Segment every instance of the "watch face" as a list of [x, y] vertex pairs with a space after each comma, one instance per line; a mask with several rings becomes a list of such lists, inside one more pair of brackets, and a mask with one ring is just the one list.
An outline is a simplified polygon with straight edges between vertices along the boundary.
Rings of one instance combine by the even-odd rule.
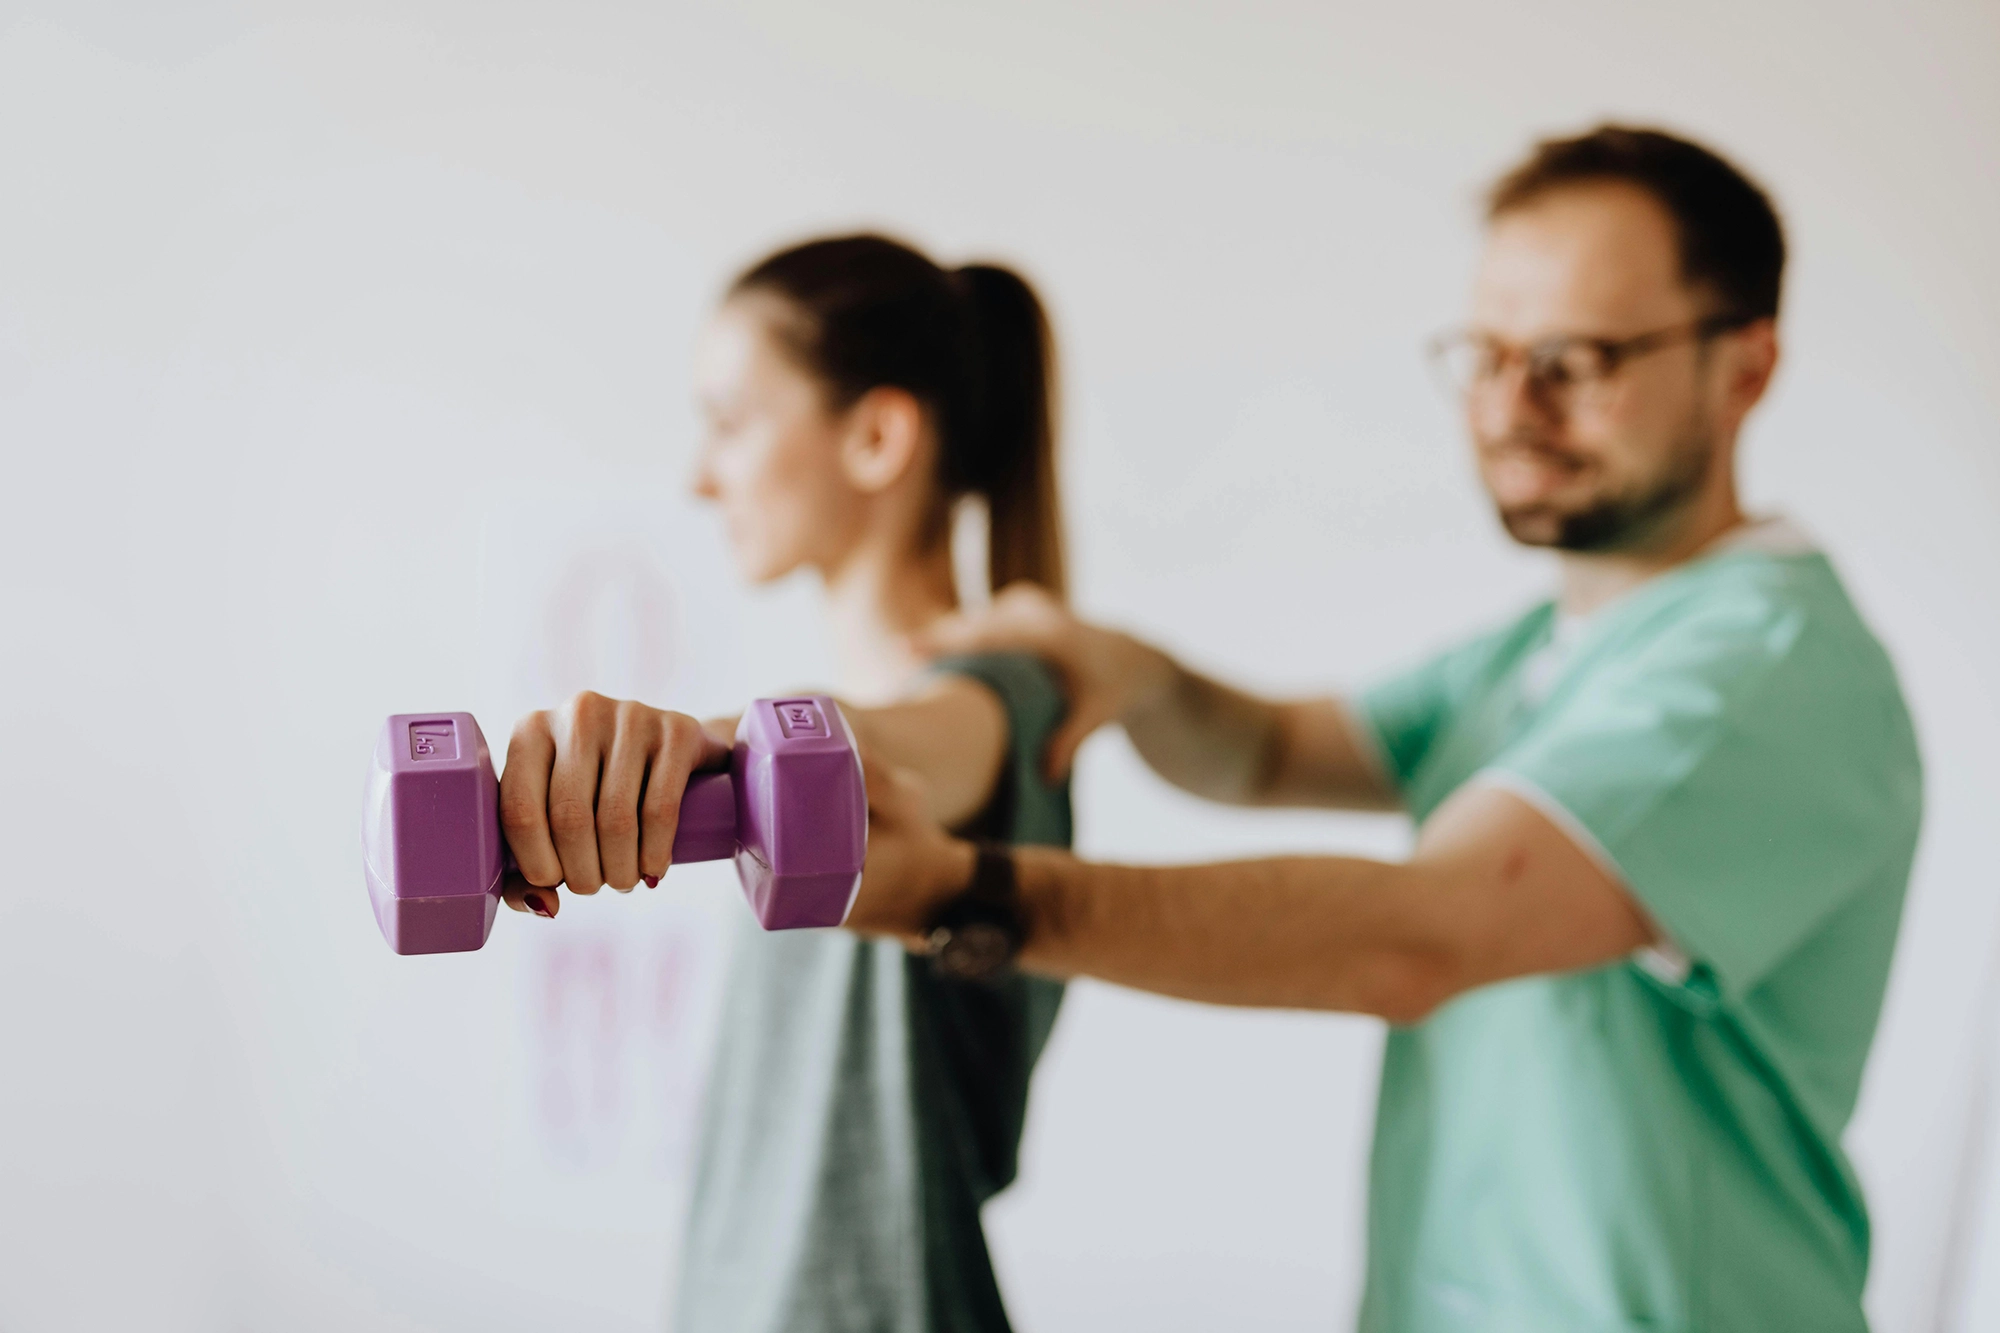
[[1008, 966], [1013, 950], [1012, 934], [1000, 925], [972, 920], [953, 928], [935, 958], [936, 967], [947, 975], [967, 979], [986, 979], [998, 974]]

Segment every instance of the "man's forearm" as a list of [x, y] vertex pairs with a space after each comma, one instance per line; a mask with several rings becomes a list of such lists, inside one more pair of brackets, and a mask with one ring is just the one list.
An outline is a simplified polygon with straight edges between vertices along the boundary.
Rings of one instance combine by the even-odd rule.
[[1269, 778], [1277, 734], [1278, 706], [1207, 679], [1160, 655], [1156, 659], [1157, 684], [1134, 703], [1121, 720], [1136, 749], [1154, 771], [1178, 787], [1208, 799], [1239, 804], [1257, 803]]
[[1365, 1012], [1400, 1022], [1415, 1021], [1463, 985], [1449, 930], [1434, 919], [1442, 905], [1418, 868], [1352, 858], [1302, 857], [1201, 866], [1148, 868], [1090, 864], [1051, 849], [1017, 848], [1018, 877], [1029, 929], [1020, 963], [1027, 970], [1060, 977], [1083, 976], [1211, 1004]]
[[1154, 771], [1177, 786], [1208, 799], [1235, 804], [1395, 809], [1400, 803], [1353, 732], [1345, 710], [1332, 699], [1269, 702], [1191, 672], [1161, 655], [1156, 670], [1158, 683], [1129, 708], [1122, 721], [1136, 749]]
[[[1660, 937], [1638, 900], [1607, 866], [1528, 800], [1501, 786], [1473, 782], [1446, 800], [1426, 821], [1411, 860], [1393, 864], [1348, 857], [1292, 857], [1205, 865], [1148, 868], [1089, 864], [1050, 847], [1013, 848], [1024, 938], [1018, 961], [1024, 969], [1059, 977], [1087, 976], [1168, 995], [1217, 1004], [1359, 1012], [1411, 1023], [1466, 989], [1520, 976], [1610, 964]], [[949, 837], [925, 816], [922, 786], [904, 774], [870, 773], [871, 832], [866, 873], [846, 925], [854, 931], [921, 944], [944, 911], [972, 886], [977, 860], [975, 845]]]

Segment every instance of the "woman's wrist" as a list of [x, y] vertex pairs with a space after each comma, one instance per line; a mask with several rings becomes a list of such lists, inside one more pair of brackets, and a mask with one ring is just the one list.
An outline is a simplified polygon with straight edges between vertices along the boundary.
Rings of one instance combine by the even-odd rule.
[[944, 903], [966, 891], [972, 883], [977, 864], [978, 850], [976, 843], [960, 838], [950, 838], [938, 858], [925, 897], [924, 917], [916, 923], [921, 929]]

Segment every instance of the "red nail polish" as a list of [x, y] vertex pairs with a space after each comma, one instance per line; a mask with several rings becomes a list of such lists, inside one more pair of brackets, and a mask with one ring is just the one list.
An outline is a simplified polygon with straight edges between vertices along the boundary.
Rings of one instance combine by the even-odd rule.
[[652, 875], [643, 875], [642, 878], [649, 888], [656, 888], [661, 877]]
[[534, 913], [545, 918], [552, 918], [554, 913], [545, 906], [543, 900], [536, 894], [524, 895], [524, 900]]

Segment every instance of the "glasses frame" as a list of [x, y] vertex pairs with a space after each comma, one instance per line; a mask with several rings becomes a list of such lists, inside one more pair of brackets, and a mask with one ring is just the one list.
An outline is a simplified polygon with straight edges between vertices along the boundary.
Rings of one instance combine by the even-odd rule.
[[[1597, 388], [1613, 379], [1631, 360], [1685, 342], [1702, 343], [1758, 322], [1763, 317], [1735, 312], [1714, 314], [1696, 320], [1618, 339], [1589, 335], [1556, 335], [1524, 346], [1506, 344], [1468, 328], [1446, 331], [1427, 340], [1426, 355], [1440, 383], [1456, 400], [1466, 400], [1483, 386], [1498, 381], [1513, 361], [1521, 362], [1529, 390], [1545, 403], [1555, 403], [1555, 394]], [[1494, 374], [1459, 383], [1446, 362], [1455, 347], [1474, 345], [1482, 341], [1504, 353]], [[1594, 350], [1604, 367], [1589, 378], [1559, 378], [1554, 369], [1569, 350], [1580, 345]]]

